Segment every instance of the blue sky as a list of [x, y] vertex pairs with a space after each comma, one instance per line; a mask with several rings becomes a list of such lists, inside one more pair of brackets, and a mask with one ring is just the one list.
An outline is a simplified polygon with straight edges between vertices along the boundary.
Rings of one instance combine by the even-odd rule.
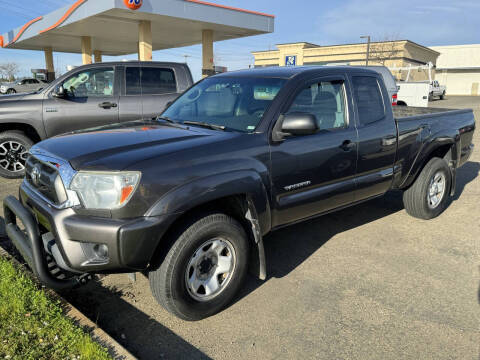
[[[427, 46], [480, 43], [479, 17], [480, 11], [480, 0], [406, 0], [398, 1], [376, 0], [295, 0], [209, 0], [218, 3], [272, 14], [276, 16], [274, 33], [250, 38], [230, 40], [215, 44], [215, 62], [232, 70], [246, 67], [254, 62], [250, 51], [274, 49], [276, 44], [281, 43], [305, 41], [323, 45], [360, 42], [359, 35], [371, 35], [374, 40], [382, 40], [386, 38], [408, 39]], [[33, 18], [50, 12], [60, 7], [73, 3], [76, 0], [18, 0], [14, 1], [0, 0], [0, 33], [4, 33], [25, 23]], [[197, 80], [201, 75], [201, 46], [193, 46], [154, 52], [154, 60], [176, 61], [185, 62], [184, 55], [189, 55], [188, 62]], [[41, 52], [0, 49], [0, 62], [14, 61], [20, 64], [22, 75], [28, 75], [31, 68], [44, 68], [44, 58]], [[81, 55], [56, 53], [54, 57], [56, 68], [64, 70], [67, 65], [77, 65], [81, 63]], [[128, 58], [135, 59], [136, 55], [126, 57], [105, 57], [104, 61]]]

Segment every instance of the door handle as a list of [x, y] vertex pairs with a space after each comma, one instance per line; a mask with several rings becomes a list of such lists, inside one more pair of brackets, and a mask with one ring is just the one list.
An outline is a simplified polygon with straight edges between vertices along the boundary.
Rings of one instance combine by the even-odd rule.
[[347, 152], [351, 151], [356, 146], [355, 143], [350, 140], [345, 140], [340, 147], [343, 150]]
[[109, 108], [113, 108], [117, 107], [117, 104], [116, 103], [108, 102], [104, 102], [97, 105], [101, 108], [107, 109]]

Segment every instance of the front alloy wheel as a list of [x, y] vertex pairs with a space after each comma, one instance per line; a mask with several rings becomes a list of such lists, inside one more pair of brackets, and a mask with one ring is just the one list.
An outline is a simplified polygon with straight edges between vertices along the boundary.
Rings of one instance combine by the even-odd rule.
[[186, 284], [190, 295], [196, 300], [201, 301], [207, 301], [212, 299], [219, 295], [227, 286], [235, 270], [236, 260], [236, 254], [233, 246], [228, 240], [222, 239], [211, 239], [200, 246], [195, 252], [188, 263], [185, 275]]

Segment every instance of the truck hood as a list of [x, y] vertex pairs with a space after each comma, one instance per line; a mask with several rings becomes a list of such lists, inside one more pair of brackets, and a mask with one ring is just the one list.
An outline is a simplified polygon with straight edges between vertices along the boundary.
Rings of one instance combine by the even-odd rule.
[[232, 133], [206, 129], [190, 126], [177, 126], [154, 120], [139, 120], [68, 133], [45, 140], [32, 147], [31, 153], [41, 153], [69, 161], [72, 167], [77, 170], [122, 170], [128, 168], [134, 168], [136, 164], [144, 160], [169, 154], [200, 145], [236, 136]]

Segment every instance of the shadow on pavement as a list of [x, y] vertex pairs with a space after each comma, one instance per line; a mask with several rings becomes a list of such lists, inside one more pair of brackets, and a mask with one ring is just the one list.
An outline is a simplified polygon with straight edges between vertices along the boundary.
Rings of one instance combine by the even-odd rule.
[[465, 186], [477, 178], [479, 174], [480, 170], [480, 163], [470, 161], [457, 170], [457, 181], [456, 192], [453, 198], [454, 201], [459, 199], [464, 190]]
[[[267, 263], [267, 279], [274, 277], [282, 277], [287, 275], [337, 234], [366, 224], [403, 210], [402, 192], [397, 191], [388, 193], [384, 196], [347, 209], [326, 215], [319, 218], [281, 229], [266, 236], [264, 240]], [[467, 185], [478, 177], [480, 170], [480, 163], [469, 161], [457, 171], [456, 193], [452, 200], [458, 200]], [[245, 287], [237, 301], [246, 296], [264, 283], [253, 277], [249, 277]]]
[[[267, 263], [267, 280], [273, 277], [277, 278], [286, 276], [337, 234], [366, 224], [390, 215], [403, 209], [402, 192], [390, 192], [383, 197], [377, 198], [368, 202], [292, 226], [278, 230], [266, 236], [264, 240]], [[262, 285], [262, 281], [249, 276], [245, 289], [241, 293], [240, 298], [246, 296], [256, 288]]]

